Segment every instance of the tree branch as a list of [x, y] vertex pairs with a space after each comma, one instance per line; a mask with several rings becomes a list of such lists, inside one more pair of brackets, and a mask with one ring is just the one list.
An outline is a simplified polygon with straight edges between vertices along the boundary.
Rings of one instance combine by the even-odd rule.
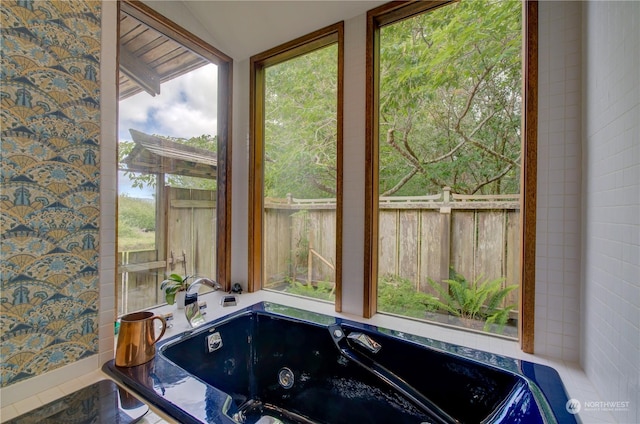
[[387, 131], [387, 137], [386, 142], [391, 146], [397, 151], [415, 168], [420, 168], [420, 172], [425, 172], [421, 168], [420, 163], [417, 159], [401, 148], [398, 145], [395, 140], [395, 129], [392, 128]]
[[393, 187], [380, 195], [381, 197], [386, 196], [390, 196], [397, 192], [399, 190], [414, 176], [420, 171], [420, 168], [413, 167], [411, 171], [407, 174]]
[[451, 156], [464, 145], [466, 141], [463, 138], [463, 141], [462, 141], [447, 153], [444, 154], [434, 159], [429, 160], [421, 163], [424, 165], [427, 165], [439, 162]]
[[513, 166], [510, 164], [500, 173], [489, 179], [480, 184], [474, 189], [472, 190], [470, 194], [474, 194], [476, 193], [485, 186], [494, 182], [498, 180], [508, 173], [512, 168], [513, 170]]

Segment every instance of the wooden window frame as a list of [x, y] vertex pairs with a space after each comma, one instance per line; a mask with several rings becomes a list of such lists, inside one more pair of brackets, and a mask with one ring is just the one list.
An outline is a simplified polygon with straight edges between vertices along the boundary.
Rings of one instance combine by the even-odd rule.
[[[216, 222], [216, 280], [226, 290], [230, 287], [231, 255], [231, 147], [232, 134], [231, 129], [233, 59], [227, 55], [165, 17], [141, 2], [136, 0], [123, 0], [118, 2], [118, 16], [123, 12], [168, 37], [214, 64], [218, 67], [217, 132], [218, 141], [217, 150], [217, 186], [216, 201], [217, 207]], [[121, 31], [118, 25], [118, 36]]]
[[344, 22], [339, 22], [256, 55], [250, 57], [250, 134], [249, 157], [249, 202], [250, 208], [248, 228], [248, 263], [249, 267], [248, 284], [248, 291], [253, 292], [261, 289], [263, 280], [263, 224], [264, 202], [263, 190], [264, 182], [264, 120], [265, 68], [314, 51], [333, 44], [337, 44], [338, 55], [337, 96], [337, 138], [336, 225], [336, 248], [335, 271], [336, 284], [335, 297], [335, 310], [340, 312], [342, 308], [342, 293], [341, 274], [342, 264], [343, 164], [343, 92], [344, 70]]
[[[534, 353], [535, 277], [536, 192], [537, 188], [537, 82], [538, 52], [538, 1], [523, 0], [523, 103], [525, 108], [522, 123], [521, 221], [521, 259], [520, 314], [518, 322], [520, 347], [525, 352]], [[367, 14], [366, 89], [366, 130], [365, 231], [363, 317], [370, 318], [377, 312], [378, 250], [378, 205], [379, 191], [378, 168], [378, 122], [379, 42], [379, 29], [383, 26], [442, 6], [454, 2], [450, 0], [429, 1], [392, 2], [371, 10]]]

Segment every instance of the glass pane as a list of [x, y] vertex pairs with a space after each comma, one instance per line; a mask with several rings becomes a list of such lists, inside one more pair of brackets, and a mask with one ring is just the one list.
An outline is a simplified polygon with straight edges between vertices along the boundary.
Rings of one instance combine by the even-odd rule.
[[217, 66], [209, 64], [161, 84], [161, 94], [155, 96], [142, 92], [119, 102], [118, 244], [119, 270], [118, 299], [119, 315], [165, 303], [164, 292], [160, 290], [160, 284], [171, 272], [184, 276], [202, 276], [216, 278], [216, 202], [217, 142], [216, 130], [217, 110]]
[[264, 209], [264, 288], [333, 302], [335, 297], [336, 198], [337, 164], [337, 45], [335, 44], [266, 68], [265, 74]]
[[459, 2], [383, 27], [380, 31], [379, 158], [379, 208], [378, 311], [516, 337], [517, 306], [519, 279], [519, 198], [520, 188], [522, 84], [521, 63], [521, 3], [517, 1], [478, 1]]

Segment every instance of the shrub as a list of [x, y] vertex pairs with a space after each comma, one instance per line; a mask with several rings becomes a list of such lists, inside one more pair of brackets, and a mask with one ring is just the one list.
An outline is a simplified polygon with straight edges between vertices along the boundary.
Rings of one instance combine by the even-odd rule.
[[307, 297], [331, 301], [335, 300], [334, 287], [333, 283], [322, 281], [318, 282], [316, 285], [304, 284], [295, 280], [289, 280], [289, 286], [285, 291], [289, 293]]
[[425, 293], [418, 291], [413, 283], [408, 279], [396, 275], [388, 274], [379, 279], [378, 290], [378, 309], [385, 312], [424, 319], [427, 311], [435, 309], [430, 303], [431, 296]]
[[124, 225], [146, 231], [151, 231], [155, 230], [156, 223], [155, 208], [155, 200], [149, 199], [142, 199], [129, 197], [125, 195], [120, 195], [118, 202], [119, 225]]
[[516, 285], [502, 286], [504, 278], [480, 281], [482, 276], [470, 282], [463, 276], [452, 270], [450, 279], [443, 281], [448, 284], [448, 291], [432, 279], [427, 279], [430, 286], [438, 293], [440, 297], [429, 296], [428, 304], [432, 307], [445, 311], [459, 317], [485, 321], [484, 331], [488, 331], [493, 323], [501, 328], [508, 322], [509, 313], [516, 305], [500, 306], [508, 294], [518, 286]]

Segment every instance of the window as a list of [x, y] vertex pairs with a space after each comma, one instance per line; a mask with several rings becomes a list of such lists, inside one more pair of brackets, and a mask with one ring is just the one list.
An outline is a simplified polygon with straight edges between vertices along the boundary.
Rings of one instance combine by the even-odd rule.
[[[518, 317], [522, 350], [532, 349], [532, 252], [520, 248], [532, 245], [535, 225], [535, 160], [530, 160], [535, 147], [535, 74], [534, 17], [532, 7], [528, 2], [523, 15], [521, 3], [487, 1], [437, 1], [385, 5], [368, 13], [368, 56], [373, 58], [367, 85], [369, 101], [367, 132], [368, 145], [367, 198], [367, 269], [365, 293], [365, 315], [383, 312], [423, 319], [461, 323], [460, 318], [481, 318], [480, 331], [504, 331], [505, 327], [493, 325], [503, 319]], [[518, 279], [521, 301], [511, 287]], [[525, 67], [521, 67], [520, 51], [528, 52], [523, 59]], [[521, 38], [521, 16], [527, 35]], [[506, 307], [515, 304], [512, 312]], [[514, 328], [509, 335], [517, 336]]]
[[227, 286], [229, 273], [230, 217], [229, 185], [225, 183], [228, 171], [229, 119], [231, 59], [138, 2], [120, 2], [119, 49], [119, 95], [118, 252], [118, 313], [122, 314], [155, 306], [166, 302], [159, 284], [171, 273], [207, 276]]
[[342, 23], [326, 28], [251, 58], [251, 87], [252, 91], [250, 193], [254, 212], [250, 219], [250, 273], [249, 280], [250, 290], [267, 289], [333, 302], [339, 309], [340, 301], [341, 167]]

